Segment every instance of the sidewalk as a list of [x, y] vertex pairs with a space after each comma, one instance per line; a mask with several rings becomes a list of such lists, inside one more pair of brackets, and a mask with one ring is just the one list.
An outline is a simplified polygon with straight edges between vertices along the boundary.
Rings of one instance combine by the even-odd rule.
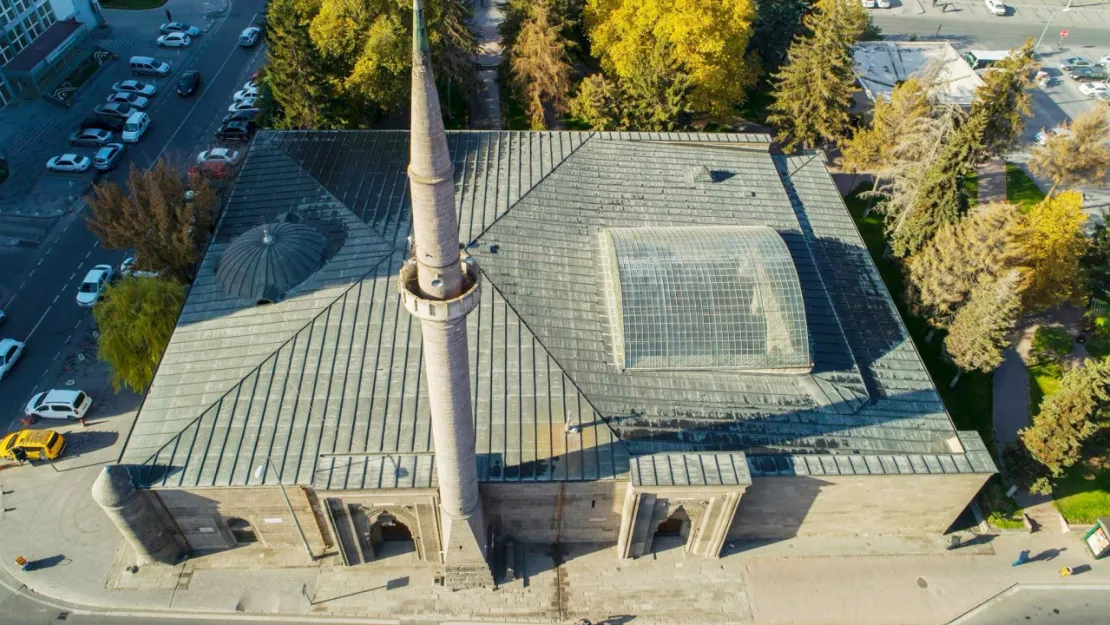
[[471, 129], [501, 130], [501, 107], [498, 80], [498, 67], [501, 61], [502, 48], [499, 27], [504, 18], [500, 8], [500, 0], [470, 0], [473, 12], [471, 27], [476, 33], [479, 51], [475, 59], [478, 68], [476, 85], [471, 96], [472, 110]]
[[1110, 28], [1110, 2], [1091, 0], [1075, 0], [1068, 12], [1061, 11], [1067, 4], [1067, 0], [1017, 0], [1012, 3], [1007, 1], [1008, 12], [1006, 16], [994, 16], [988, 12], [984, 2], [975, 0], [938, 0], [936, 6], [929, 0], [895, 0], [886, 12], [905, 17], [919, 17], [938, 23], [949, 20], [976, 21], [990, 21], [1001, 20], [1009, 22], [1015, 21], [1043, 25], [1051, 21], [1052, 26], [1045, 38], [1045, 42], [1053, 43], [1060, 30], [1071, 26], [1100, 28]]

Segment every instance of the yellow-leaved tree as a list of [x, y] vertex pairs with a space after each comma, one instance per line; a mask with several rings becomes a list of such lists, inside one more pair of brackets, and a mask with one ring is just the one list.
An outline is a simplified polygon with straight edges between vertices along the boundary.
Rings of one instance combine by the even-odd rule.
[[1031, 270], [1031, 282], [1025, 293], [1026, 309], [1034, 311], [1047, 309], [1067, 301], [1076, 301], [1082, 297], [1084, 289], [1080, 268], [1080, 261], [1089, 243], [1081, 231], [1087, 217], [1082, 210], [1082, 194], [1070, 191], [1047, 198], [1032, 208], [1027, 216], [1029, 235], [1027, 241], [1028, 259]]
[[756, 82], [759, 67], [757, 54], [747, 52], [757, 8], [752, 0], [588, 0], [585, 11], [587, 31], [594, 55], [599, 57], [605, 70], [619, 77], [630, 79], [642, 66], [641, 60], [662, 44], [690, 77], [694, 87], [690, 99], [691, 109], [726, 115], [744, 100], [746, 93]]

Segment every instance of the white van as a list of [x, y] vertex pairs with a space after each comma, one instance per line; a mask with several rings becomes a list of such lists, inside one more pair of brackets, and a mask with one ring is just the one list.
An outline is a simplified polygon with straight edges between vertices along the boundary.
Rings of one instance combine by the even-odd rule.
[[128, 118], [124, 125], [122, 132], [122, 141], [129, 143], [137, 143], [142, 137], [150, 126], [151, 122], [149, 115], [143, 112], [135, 111]]
[[167, 76], [170, 72], [170, 66], [167, 62], [160, 61], [151, 57], [139, 56], [135, 56], [130, 58], [130, 64], [133, 74], [140, 75], [146, 75]]

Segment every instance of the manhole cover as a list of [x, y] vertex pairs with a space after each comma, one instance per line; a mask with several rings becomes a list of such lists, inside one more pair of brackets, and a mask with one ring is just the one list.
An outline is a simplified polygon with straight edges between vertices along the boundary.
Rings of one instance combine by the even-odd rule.
[[70, 613], [67, 611], [62, 611], [57, 615], [56, 620], [62, 621], [67, 620]]
[[920, 588], [924, 589], [928, 588], [928, 582], [923, 578], [919, 577], [917, 580], [917, 584]]

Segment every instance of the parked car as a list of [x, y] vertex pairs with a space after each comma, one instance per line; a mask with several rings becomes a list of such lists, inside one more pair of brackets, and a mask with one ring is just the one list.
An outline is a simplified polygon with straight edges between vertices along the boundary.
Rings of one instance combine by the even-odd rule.
[[256, 127], [255, 122], [245, 121], [233, 121], [224, 124], [215, 132], [216, 140], [230, 142], [244, 142], [249, 141]]
[[193, 95], [197, 90], [201, 82], [201, 76], [199, 72], [195, 70], [189, 70], [181, 74], [179, 78], [176, 89], [179, 96], [186, 97]]
[[88, 272], [78, 288], [78, 292], [76, 298], [77, 304], [82, 307], [91, 307], [97, 303], [104, 290], [109, 283], [113, 274], [113, 269], [110, 265], [102, 264], [96, 266]]
[[878, 8], [880, 8], [885, 9], [890, 8], [890, 0], [877, 0], [876, 3]]
[[240, 152], [226, 148], [218, 147], [201, 152], [198, 156], [197, 161], [198, 165], [205, 165], [209, 163], [217, 163], [225, 165], [232, 166], [239, 162]]
[[64, 172], [83, 172], [87, 170], [91, 163], [90, 158], [75, 154], [64, 154], [49, 159], [46, 166], [49, 171]]
[[258, 89], [259, 85], [255, 77], [252, 76], [252, 79], [247, 81], [243, 84], [242, 89]]
[[1067, 72], [1082, 68], [1092, 67], [1094, 64], [1089, 60], [1084, 57], [1068, 57], [1061, 62], [1059, 66], [1060, 69]]
[[53, 460], [59, 457], [64, 451], [66, 444], [65, 437], [52, 429], [25, 429], [9, 434], [0, 440], [0, 458], [13, 461], [22, 459], [31, 460]]
[[93, 158], [93, 167], [99, 171], [109, 171], [115, 168], [121, 159], [125, 151], [125, 146], [121, 143], [110, 143], [98, 149]]
[[225, 115], [221, 123], [225, 124], [234, 121], [254, 121], [259, 113], [259, 109], [246, 109], [244, 110], [238, 111]]
[[247, 99], [257, 99], [260, 95], [258, 88], [244, 88], [234, 93], [232, 98], [236, 101], [241, 101]]
[[200, 175], [212, 180], [224, 180], [229, 179], [233, 176], [234, 168], [224, 162], [208, 161], [192, 167], [188, 170], [190, 175]]
[[109, 119], [98, 117], [87, 117], [80, 124], [80, 129], [95, 128], [112, 131], [118, 131], [122, 129], [125, 120], [115, 118]]
[[861, 3], [864, 8], [875, 8], [876, 4], [875, 0], [861, 0]]
[[240, 34], [238, 42], [240, 46], [247, 47], [251, 47], [257, 44], [261, 34], [261, 28], [255, 26], [251, 26], [244, 29]]
[[154, 278], [159, 276], [158, 272], [135, 270], [134, 267], [136, 260], [134, 256], [129, 256], [122, 261], [119, 270], [119, 275], [126, 277]]
[[21, 355], [25, 345], [21, 342], [8, 338], [0, 339], [0, 380], [2, 380], [14, 366]]
[[85, 392], [78, 390], [53, 389], [34, 395], [24, 408], [25, 415], [34, 418], [75, 420], [85, 417], [93, 401]]
[[111, 103], [98, 106], [93, 110], [97, 116], [108, 119], [118, 119], [122, 122], [127, 120], [134, 111], [133, 109], [125, 105], [116, 103]]
[[3, 310], [1, 308], [0, 311], [0, 326], [2, 326], [6, 318], [6, 316]]
[[1079, 92], [1083, 95], [1090, 97], [1095, 96], [1097, 92], [1104, 91], [1110, 91], [1110, 87], [1103, 83], [1086, 82], [1080, 84], [1078, 87]]
[[235, 112], [243, 110], [253, 109], [258, 110], [258, 98], [247, 98], [247, 99], [235, 101], [228, 109], [229, 112]]
[[157, 94], [157, 87], [152, 84], [143, 82], [136, 80], [125, 80], [114, 83], [112, 86], [113, 91], [123, 93], [131, 93], [143, 96], [148, 98]]
[[200, 29], [182, 22], [170, 22], [160, 25], [160, 31], [162, 34], [183, 33], [194, 38], [200, 35]]
[[164, 47], [188, 47], [191, 43], [191, 38], [186, 33], [174, 32], [158, 37], [156, 41], [157, 45]]
[[116, 103], [128, 105], [137, 109], [145, 109], [150, 102], [146, 97], [130, 93], [118, 92], [110, 95], [106, 100], [110, 103]]
[[1104, 90], [1102, 91], [1097, 91], [1093, 96], [1100, 102], [1105, 103], [1110, 102], [1110, 90]]
[[89, 147], [96, 147], [104, 145], [110, 142], [113, 136], [111, 131], [98, 128], [88, 128], [72, 133], [69, 138], [69, 143], [74, 146]]
[[1007, 13], [1007, 6], [999, 0], [984, 0], [988, 12], [996, 16], [1005, 16]]
[[1069, 137], [1072, 135], [1071, 131], [1063, 127], [1055, 127], [1046, 131], [1044, 130], [1037, 132], [1035, 136], [1035, 142], [1041, 145], [1046, 145], [1050, 139], [1058, 136], [1063, 137]]
[[1110, 70], [1100, 67], [1096, 67], [1079, 68], [1068, 73], [1069, 77], [1079, 82], [1085, 82], [1104, 81], [1110, 78]]

